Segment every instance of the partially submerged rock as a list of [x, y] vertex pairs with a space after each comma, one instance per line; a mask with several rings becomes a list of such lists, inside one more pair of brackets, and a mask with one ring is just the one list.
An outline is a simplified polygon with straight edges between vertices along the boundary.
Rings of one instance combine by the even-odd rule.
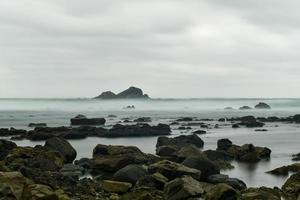
[[240, 110], [249, 110], [253, 109], [249, 106], [243, 106], [238, 109]]
[[258, 109], [271, 109], [271, 106], [264, 102], [259, 102], [256, 106], [255, 104], [255, 108]]
[[35, 127], [33, 128], [38, 127], [47, 127], [47, 124], [45, 123], [30, 123], [29, 122], [28, 127]]
[[106, 121], [104, 118], [87, 118], [86, 116], [82, 115], [78, 115], [75, 117], [70, 119], [71, 123], [71, 125], [77, 126], [80, 125], [104, 125]]
[[293, 173], [298, 172], [300, 172], [300, 163], [296, 163], [289, 165], [280, 167], [267, 172], [268, 173], [276, 175], [281, 175], [285, 176], [289, 174], [290, 173], [295, 172]]

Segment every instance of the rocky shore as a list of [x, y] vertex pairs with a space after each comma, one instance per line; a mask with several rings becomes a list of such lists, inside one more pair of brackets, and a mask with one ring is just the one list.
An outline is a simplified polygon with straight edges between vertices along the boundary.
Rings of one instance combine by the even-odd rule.
[[[194, 135], [181, 136], [170, 138], [164, 136], [157, 139], [157, 155], [146, 154], [136, 147], [99, 144], [93, 149], [93, 158], [83, 158], [76, 160], [76, 151], [67, 140], [59, 137], [54, 137], [46, 140], [43, 146], [38, 145], [34, 147], [19, 147], [15, 143], [5, 140], [0, 140], [0, 194], [2, 199], [17, 200], [45, 199], [64, 200], [74, 199], [83, 200], [101, 199], [113, 200], [117, 199], [124, 200], [155, 200], [159, 199], [174, 200], [188, 199], [223, 200], [250, 200], [254, 199], [261, 200], [274, 200], [284, 198], [291, 200], [299, 199], [300, 183], [300, 171], [291, 176], [281, 188], [248, 188], [243, 181], [220, 173], [220, 169], [224, 167], [224, 163], [235, 159], [241, 162], [258, 162], [262, 159], [270, 158], [271, 150], [264, 147], [256, 147], [250, 144], [240, 146], [232, 144], [231, 140], [223, 139], [217, 141], [217, 150], [202, 151], [203, 141], [198, 136]], [[81, 178], [88, 174], [94, 178]]]
[[[243, 180], [223, 174], [221, 170], [229, 170], [233, 168], [232, 161], [248, 164], [268, 161], [273, 153], [270, 148], [253, 144], [235, 144], [227, 138], [220, 139], [215, 141], [217, 149], [202, 150], [205, 144], [200, 136], [208, 133], [202, 129], [209, 130], [224, 125], [234, 128], [244, 127], [249, 128], [264, 127], [266, 123], [282, 122], [287, 123], [300, 123], [300, 114], [285, 118], [279, 117], [260, 117], [248, 116], [232, 118], [208, 119], [199, 119], [192, 117], [182, 117], [174, 120], [167, 124], [150, 125], [152, 119], [148, 117], [142, 117], [131, 120], [126, 119], [111, 126], [105, 126], [108, 119], [117, 117], [111, 114], [108, 118], [90, 118], [80, 115], [70, 119], [71, 126], [59, 127], [47, 127], [47, 123], [32, 123], [33, 130], [5, 129], [0, 129], [0, 136], [10, 137], [16, 140], [20, 139], [39, 140], [45, 141], [44, 145], [37, 145], [33, 147], [21, 147], [11, 141], [0, 139], [0, 199], [17, 200], [36, 200], [40, 199], [59, 200], [92, 200], [96, 199], [111, 200], [209, 200], [282, 200], [300, 200], [300, 172], [299, 153], [295, 152], [290, 159], [296, 163], [277, 168], [267, 172], [276, 176], [292, 174], [282, 186], [273, 188], [263, 187], [256, 188], [248, 187]], [[66, 139], [80, 139], [88, 137], [144, 137], [146, 136], [157, 136], [156, 149], [156, 155], [142, 152], [138, 147], [130, 146], [99, 144], [94, 147], [91, 158], [80, 158], [76, 160], [77, 152]], [[171, 136], [171, 131], [175, 129], [191, 132], [177, 136]], [[201, 127], [195, 132], [190, 127]], [[212, 123], [215, 120], [217, 124]]]

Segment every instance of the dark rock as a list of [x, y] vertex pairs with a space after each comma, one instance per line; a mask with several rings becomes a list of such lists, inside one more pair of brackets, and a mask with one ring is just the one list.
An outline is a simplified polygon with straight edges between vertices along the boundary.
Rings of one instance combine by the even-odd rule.
[[203, 196], [201, 195], [205, 192], [204, 191], [201, 184], [196, 180], [189, 176], [184, 176], [180, 178], [177, 178], [174, 180], [170, 182], [169, 182], [165, 185], [164, 192], [167, 200], [180, 200], [187, 199], [189, 198]]
[[242, 181], [238, 179], [234, 178], [231, 178], [227, 175], [219, 174], [215, 174], [217, 175], [212, 175], [207, 178], [207, 181], [210, 183], [216, 184], [220, 183], [224, 183], [232, 187], [237, 190], [243, 190], [247, 188], [246, 184]]
[[140, 122], [144, 123], [147, 122], [151, 122], [151, 118], [149, 117], [140, 117], [142, 118], [138, 118], [133, 121], [136, 122]]
[[22, 135], [27, 133], [27, 131], [22, 129], [18, 129], [12, 128], [9, 129], [5, 128], [0, 128], [0, 137], [5, 137], [9, 136]]
[[187, 122], [192, 121], [195, 119], [191, 117], [182, 117], [184, 118], [180, 118], [175, 121], [180, 122]]
[[196, 169], [190, 168], [184, 165], [166, 160], [164, 160], [150, 165], [148, 169], [149, 172], [152, 173], [156, 173], [156, 172], [161, 174], [170, 180], [171, 180], [175, 179], [184, 175], [188, 175], [198, 180], [200, 180], [201, 176], [201, 171], [200, 171]]
[[181, 163], [184, 165], [191, 168], [197, 169], [201, 171], [201, 180], [206, 180], [208, 176], [221, 173], [220, 172], [220, 170], [218, 166], [208, 159], [207, 158], [196, 156], [198, 157], [192, 156], [187, 158]]
[[208, 133], [207, 132], [203, 130], [197, 130], [192, 133], [196, 134], [200, 134], [198, 135], [204, 134]]
[[104, 190], [105, 191], [109, 193], [126, 193], [132, 186], [132, 184], [127, 182], [123, 182], [107, 180], [104, 180], [102, 183], [102, 187]]
[[243, 106], [238, 109], [240, 110], [248, 110], [253, 109], [251, 107], [247, 106]]
[[281, 175], [285, 176], [289, 174], [289, 172], [294, 172], [292, 173], [299, 172], [300, 172], [300, 163], [296, 163], [289, 165], [280, 167], [267, 172], [268, 173], [275, 175]]
[[2, 160], [8, 155], [11, 150], [17, 147], [17, 145], [13, 142], [2, 139], [0, 139], [0, 160]]
[[239, 124], [234, 124], [233, 123], [232, 128], [240, 128]]
[[271, 108], [268, 104], [263, 102], [259, 102], [255, 107], [257, 109], [271, 109]]
[[59, 152], [64, 157], [65, 163], [72, 163], [76, 157], [77, 156], [77, 152], [76, 151], [71, 145], [68, 141], [64, 140], [65, 139], [54, 137], [56, 138], [53, 138], [47, 139], [44, 146], [48, 148], [52, 149]]
[[144, 176], [140, 178], [136, 184], [139, 187], [147, 187], [154, 188], [159, 190], [163, 190], [165, 185], [168, 181], [168, 179], [166, 177], [159, 173], [155, 173], [153, 174]]
[[170, 135], [171, 129], [170, 131], [170, 126], [165, 124], [159, 124], [156, 126], [151, 126], [147, 124], [126, 125], [125, 125], [117, 124], [110, 129], [107, 133], [103, 132], [103, 134], [97, 136], [104, 137], [131, 137], [150, 136], [155, 136], [166, 135]]
[[297, 123], [300, 123], [300, 114], [297, 114], [293, 116], [293, 121]]
[[64, 174], [62, 175], [71, 176], [75, 176], [79, 177], [83, 175], [85, 171], [86, 170], [82, 167], [78, 165], [70, 164], [65, 164], [62, 168], [61, 170], [60, 168], [60, 173]]
[[242, 192], [241, 196], [241, 200], [254, 200], [252, 199], [259, 200], [281, 200], [281, 193], [279, 190], [263, 187], [259, 187], [261, 188], [252, 188], [246, 189], [246, 190]]
[[139, 88], [133, 87], [131, 87], [118, 94], [114, 94], [113, 92], [109, 91], [104, 92], [100, 95], [94, 98], [99, 99], [134, 99], [139, 98], [137, 99], [144, 98], [146, 99], [149, 98], [147, 94], [143, 94], [143, 91]]
[[223, 150], [225, 151], [229, 149], [232, 145], [232, 141], [228, 140], [230, 139], [224, 138], [226, 139], [219, 139], [217, 142], [217, 150]]
[[77, 115], [76, 117], [72, 118], [71, 118], [70, 122], [71, 120], [71, 125], [101, 125], [105, 124], [106, 120], [103, 118], [87, 118], [86, 116], [82, 115]]
[[94, 174], [97, 174], [102, 171], [107, 172], [111, 172], [113, 173], [126, 166], [130, 164], [141, 164], [152, 163], [158, 160], [158, 158], [144, 153], [140, 151], [137, 147], [131, 146], [106, 145], [99, 144], [94, 148], [93, 153], [93, 158], [91, 161], [91, 167]]
[[28, 124], [28, 127], [47, 127], [47, 124], [45, 123], [32, 123]]
[[209, 159], [213, 161], [221, 160], [226, 161], [231, 161], [235, 158], [232, 155], [223, 150], [208, 150], [204, 151], [204, 153], [208, 158]]
[[106, 117], [110, 118], [117, 118], [117, 116], [115, 115], [114, 115], [111, 114]]
[[238, 193], [235, 189], [228, 185], [223, 183], [221, 183], [216, 185], [211, 189], [209, 190], [205, 196], [205, 200], [237, 200], [238, 198]]
[[230, 107], [225, 107], [224, 110], [234, 110], [234, 108]]
[[199, 148], [202, 148], [204, 144], [203, 140], [195, 134], [191, 135], [183, 135], [176, 137], [172, 138], [164, 137], [159, 137], [157, 140], [156, 148], [158, 148], [162, 146], [169, 146], [167, 145], [181, 147], [188, 145], [194, 145]]
[[191, 128], [192, 127], [188, 127], [182, 126], [177, 129], [179, 130], [190, 130]]
[[300, 161], [300, 153], [292, 155], [292, 160], [295, 161]]
[[265, 129], [255, 129], [255, 132], [267, 132], [269, 130]]
[[291, 176], [284, 184], [282, 187], [282, 191], [283, 191], [285, 196], [290, 199], [295, 200], [300, 198], [300, 172], [299, 172], [292, 175]]
[[113, 179], [119, 181], [132, 183], [133, 185], [142, 177], [147, 175], [147, 171], [146, 170], [143, 166], [139, 165], [127, 165], [127, 166], [119, 170], [113, 175]]

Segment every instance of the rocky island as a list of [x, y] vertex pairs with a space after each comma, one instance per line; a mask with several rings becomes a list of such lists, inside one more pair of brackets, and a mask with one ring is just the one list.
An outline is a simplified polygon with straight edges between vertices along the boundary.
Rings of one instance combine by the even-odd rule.
[[98, 96], [93, 99], [149, 99], [149, 97], [148, 95], [143, 93], [142, 89], [135, 87], [132, 86], [127, 89], [117, 94], [114, 93], [110, 91], [106, 91], [102, 93]]

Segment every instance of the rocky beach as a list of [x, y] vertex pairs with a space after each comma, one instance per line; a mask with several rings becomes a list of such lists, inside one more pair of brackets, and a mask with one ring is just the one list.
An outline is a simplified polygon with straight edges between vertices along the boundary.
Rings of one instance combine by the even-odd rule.
[[[249, 104], [249, 100], [240, 100], [246, 106], [234, 106], [230, 109], [225, 107], [209, 111], [197, 110], [187, 111], [182, 101], [177, 102], [178, 110], [167, 110], [163, 107], [159, 110], [140, 109], [142, 104], [158, 106], [157, 99], [115, 101], [106, 100], [80, 101], [80, 104], [109, 104], [120, 105], [118, 109], [99, 110], [95, 113], [78, 111], [64, 112], [64, 116], [71, 116], [65, 120], [61, 120], [63, 112], [57, 112], [46, 117], [45, 114], [53, 112], [38, 110], [31, 115], [27, 115], [28, 111], [21, 110], [9, 116], [2, 114], [2, 122], [6, 119], [9, 125], [1, 124], [0, 137], [0, 192], [2, 199], [23, 200], [32, 199], [85, 200], [101, 199], [106, 200], [156, 199], [177, 200], [183, 199], [226, 200], [274, 200], [278, 199], [299, 200], [300, 189], [299, 136], [300, 115], [294, 113], [284, 116], [286, 111], [276, 109], [276, 99], [269, 104], [255, 100], [251, 100], [255, 105]], [[281, 131], [286, 131], [286, 140], [292, 140], [282, 149], [285, 141], [280, 139]], [[123, 109], [127, 105], [135, 105], [134, 109]], [[24, 118], [24, 112], [27, 120], [19, 122], [20, 118]], [[238, 109], [247, 106], [252, 109]], [[194, 100], [185, 102], [192, 105]], [[9, 123], [16, 123], [12, 128]], [[198, 105], [204, 100], [198, 100]], [[47, 106], [51, 109], [51, 103]]]

